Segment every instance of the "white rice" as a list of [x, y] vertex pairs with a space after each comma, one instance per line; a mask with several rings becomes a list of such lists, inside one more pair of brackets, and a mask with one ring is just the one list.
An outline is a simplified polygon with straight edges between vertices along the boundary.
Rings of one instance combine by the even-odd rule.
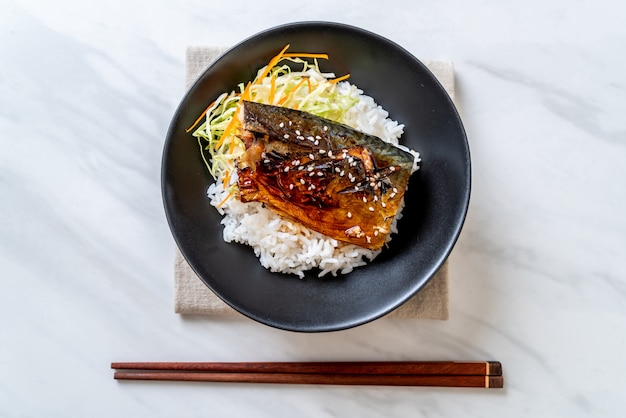
[[[340, 273], [346, 274], [374, 259], [380, 252], [335, 240], [300, 224], [281, 217], [257, 202], [243, 203], [235, 198], [230, 198], [221, 207], [217, 206], [229, 195], [220, 179], [209, 187], [208, 192], [210, 203], [224, 216], [221, 222], [224, 226], [223, 237], [226, 242], [236, 242], [251, 246], [262, 265], [273, 272], [296, 274], [302, 278], [305, 271], [318, 268], [320, 277], [329, 273], [335, 276]], [[346, 82], [338, 84], [341, 93], [356, 95], [360, 100], [345, 116], [343, 123], [363, 132], [376, 136], [413, 154], [415, 158], [413, 170], [417, 170], [420, 159], [418, 153], [399, 144], [399, 139], [403, 132], [404, 126], [390, 119], [387, 112], [375, 103], [371, 97], [364, 95], [362, 91]], [[401, 216], [402, 205], [392, 224], [392, 234], [397, 233], [396, 222]], [[387, 242], [391, 240], [391, 233], [387, 238]], [[234, 177], [230, 182], [236, 182]]]

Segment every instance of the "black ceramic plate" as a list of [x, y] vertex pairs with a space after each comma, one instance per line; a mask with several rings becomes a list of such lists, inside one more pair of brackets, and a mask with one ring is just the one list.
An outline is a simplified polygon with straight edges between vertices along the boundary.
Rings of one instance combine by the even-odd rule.
[[[464, 129], [454, 106], [444, 89], [422, 63], [398, 45], [380, 36], [355, 27], [326, 22], [304, 22], [281, 26], [260, 33], [238, 44], [215, 61], [189, 90], [173, 117], [165, 144], [162, 165], [162, 191], [167, 218], [176, 243], [193, 269], [212, 291], [237, 311], [266, 325], [291, 331], [314, 332], [345, 329], [366, 323], [384, 315], [405, 302], [425, 285], [445, 260], [452, 249], [464, 222], [470, 196], [470, 157]], [[305, 279], [270, 272], [261, 266], [250, 247], [225, 243], [222, 238], [221, 217], [208, 201], [206, 191], [212, 180], [201, 160], [197, 141], [185, 131], [212, 100], [222, 92], [233, 90], [238, 83], [251, 80], [259, 69], [289, 42], [291, 52], [323, 52], [329, 54], [329, 61], [320, 61], [322, 71], [332, 71], [339, 75], [351, 73], [350, 80], [389, 112], [391, 118], [406, 125], [402, 142], [421, 153], [421, 169], [414, 174], [409, 184], [403, 218], [398, 222], [399, 232], [380, 256], [371, 263], [343, 276], [318, 278], [315, 272], [306, 275]]]

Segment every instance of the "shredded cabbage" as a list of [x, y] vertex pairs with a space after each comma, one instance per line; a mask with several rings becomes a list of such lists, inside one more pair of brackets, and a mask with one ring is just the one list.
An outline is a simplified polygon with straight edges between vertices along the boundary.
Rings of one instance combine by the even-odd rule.
[[[245, 151], [244, 143], [237, 137], [237, 109], [241, 100], [245, 100], [302, 110], [341, 123], [345, 113], [359, 101], [356, 87], [345, 84], [350, 88], [338, 88], [338, 84], [350, 75], [337, 78], [333, 73], [321, 73], [317, 58], [327, 58], [322, 54], [300, 54], [304, 56], [313, 58], [309, 61], [301, 58], [295, 54], [284, 54], [286, 47], [281, 53], [272, 59], [269, 64], [259, 70], [254, 80], [246, 85], [242, 83], [238, 85], [238, 90], [222, 94], [207, 108], [205, 120], [193, 133], [201, 148], [202, 157], [210, 173], [215, 180], [221, 178], [225, 188], [231, 187], [231, 191], [235, 186], [231, 173], [237, 160]], [[295, 71], [284, 61], [289, 61], [302, 68]], [[209, 162], [206, 158], [205, 151], [209, 153]]]

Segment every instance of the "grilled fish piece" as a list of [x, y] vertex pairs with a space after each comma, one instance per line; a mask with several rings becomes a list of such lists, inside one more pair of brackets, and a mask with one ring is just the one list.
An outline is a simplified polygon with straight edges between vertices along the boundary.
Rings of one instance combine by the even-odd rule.
[[242, 202], [259, 201], [280, 215], [290, 218], [312, 229], [338, 240], [375, 250], [380, 249], [391, 231], [391, 224], [399, 208], [411, 174], [414, 158], [412, 154], [387, 143], [376, 137], [355, 130], [347, 126], [298, 110], [244, 101], [238, 113], [241, 130], [239, 136], [245, 144], [246, 151], [237, 164], [239, 197]]

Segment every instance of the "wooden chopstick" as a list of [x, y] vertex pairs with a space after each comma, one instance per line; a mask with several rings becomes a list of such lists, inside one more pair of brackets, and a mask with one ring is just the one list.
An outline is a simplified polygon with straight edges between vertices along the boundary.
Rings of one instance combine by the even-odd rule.
[[259, 373], [308, 373], [331, 374], [390, 374], [453, 375], [481, 375], [496, 376], [502, 374], [501, 362], [492, 361], [468, 362], [434, 361], [392, 361], [390, 362], [115, 362], [111, 364], [111, 369], [177, 371]]
[[200, 372], [129, 371], [114, 373], [115, 379], [126, 380], [192, 381], [215, 382], [298, 384], [333, 385], [368, 385], [391, 386], [425, 386], [448, 387], [503, 388], [503, 376], [455, 375], [415, 375], [399, 374], [395, 375], [387, 374], [327, 374], [305, 373], [234, 373], [212, 372]]
[[120, 380], [148, 380], [258, 383], [340, 385], [422, 386], [494, 388], [503, 388], [502, 366], [499, 362], [431, 362], [267, 362], [257, 363], [247, 362], [205, 363], [118, 362], [111, 364], [111, 368], [118, 370], [114, 374], [114, 378]]

